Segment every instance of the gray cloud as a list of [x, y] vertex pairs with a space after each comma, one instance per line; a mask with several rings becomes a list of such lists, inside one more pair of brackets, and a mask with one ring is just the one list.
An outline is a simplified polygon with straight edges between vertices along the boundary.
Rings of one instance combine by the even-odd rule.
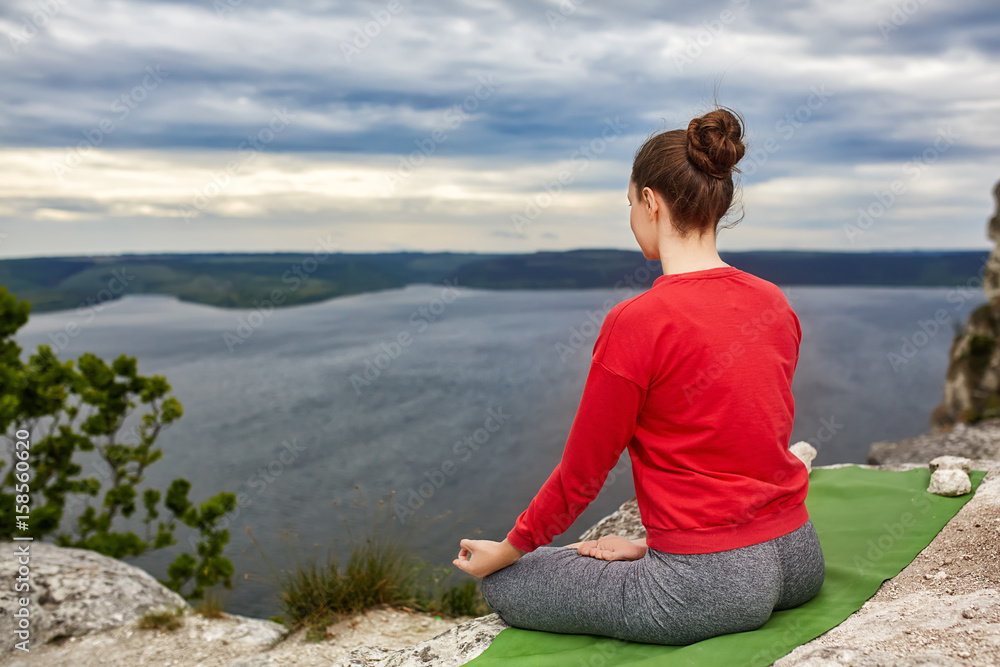
[[[24, 21], [36, 21], [41, 3], [23, 0], [0, 6], [0, 142], [9, 149], [73, 150], [85, 141], [107, 150], [217, 151], [223, 164], [249, 136], [265, 128], [274, 109], [286, 109], [296, 118], [266, 146], [267, 153], [384, 156], [387, 164], [426, 145], [436, 128], [448, 137], [433, 143], [429, 161], [468, 160], [480, 166], [561, 162], [599, 136], [607, 119], [616, 119], [629, 129], [599, 155], [626, 175], [635, 148], [651, 131], [684, 126], [691, 117], [707, 110], [718, 88], [720, 101], [746, 114], [750, 144], [759, 159], [744, 179], [746, 186], [828, 170], [907, 162], [927, 149], [940, 129], [952, 127], [959, 140], [939, 159], [952, 167], [995, 163], [1000, 135], [997, 93], [1000, 88], [1000, 8], [971, 0], [945, 4], [850, 1], [658, 3], [624, 0], [611, 5], [591, 2], [405, 2], [384, 26], [389, 1], [364, 3], [237, 0], [127, 0], [113, 5], [97, 0], [67, 0], [22, 44]], [[583, 173], [567, 188], [583, 191], [620, 189], [622, 177], [607, 169]], [[60, 203], [51, 193], [38, 196], [37, 206], [86, 211], [95, 205], [71, 196]], [[152, 67], [167, 74], [155, 88], [141, 90]], [[831, 92], [821, 104], [813, 104], [816, 89]], [[496, 82], [488, 95], [482, 95], [484, 80]], [[351, 43], [367, 27], [373, 36]]]

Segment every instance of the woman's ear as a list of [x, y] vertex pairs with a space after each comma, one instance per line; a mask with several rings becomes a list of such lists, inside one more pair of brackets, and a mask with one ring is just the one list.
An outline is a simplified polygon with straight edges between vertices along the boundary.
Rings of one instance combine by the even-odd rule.
[[644, 187], [642, 193], [642, 200], [643, 204], [646, 208], [649, 220], [655, 224], [657, 220], [657, 215], [660, 209], [659, 203], [653, 190], [648, 187]]

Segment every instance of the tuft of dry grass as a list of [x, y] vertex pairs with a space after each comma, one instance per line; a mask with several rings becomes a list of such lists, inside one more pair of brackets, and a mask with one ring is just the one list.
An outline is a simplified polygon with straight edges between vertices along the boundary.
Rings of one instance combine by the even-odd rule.
[[174, 631], [183, 626], [183, 620], [184, 608], [178, 607], [174, 612], [168, 611], [152, 611], [148, 612], [139, 619], [137, 623], [139, 629], [148, 630], [155, 630]]
[[222, 597], [215, 593], [207, 592], [201, 602], [195, 606], [195, 611], [206, 618], [213, 619], [225, 618], [226, 614], [223, 610]]
[[307, 639], [324, 639], [326, 628], [354, 614], [376, 607], [390, 607], [446, 616], [476, 616], [489, 613], [490, 609], [481, 595], [477, 582], [469, 580], [458, 586], [449, 585], [455, 576], [464, 577], [450, 563], [436, 567], [415, 555], [406, 537], [395, 535], [400, 529], [390, 498], [371, 503], [361, 494], [352, 507], [367, 514], [361, 521], [364, 531], [361, 535], [344, 519], [348, 556], [345, 563], [333, 554], [322, 557], [312, 554], [303, 559], [297, 555], [284, 559], [292, 565], [278, 569], [263, 551], [248, 526], [247, 532], [272, 574], [272, 582], [279, 596], [283, 614], [280, 618], [290, 634], [305, 627]]

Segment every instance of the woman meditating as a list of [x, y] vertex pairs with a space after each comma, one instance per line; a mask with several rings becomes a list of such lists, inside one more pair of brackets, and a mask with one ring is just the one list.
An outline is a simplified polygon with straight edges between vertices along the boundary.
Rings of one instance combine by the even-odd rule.
[[[745, 151], [741, 119], [723, 107], [691, 121], [687, 129], [655, 134], [636, 152], [629, 185], [630, 226], [646, 259], [661, 261], [663, 272], [649, 290], [614, 307], [605, 318], [597, 340], [582, 398], [560, 462], [502, 542], [462, 539], [455, 566], [482, 579], [482, 593], [488, 604], [511, 626], [561, 633], [598, 635], [645, 643], [684, 645], [722, 634], [758, 629], [774, 611], [800, 606], [818, 594], [826, 574], [821, 545], [804, 504], [808, 488], [807, 468], [788, 450], [795, 410], [791, 388], [801, 340], [800, 322], [777, 285], [723, 263], [716, 249], [717, 226], [731, 206], [734, 192], [732, 172]], [[596, 497], [625, 447], [629, 452], [645, 539], [630, 541], [614, 535], [563, 547], [544, 546], [566, 530]]]

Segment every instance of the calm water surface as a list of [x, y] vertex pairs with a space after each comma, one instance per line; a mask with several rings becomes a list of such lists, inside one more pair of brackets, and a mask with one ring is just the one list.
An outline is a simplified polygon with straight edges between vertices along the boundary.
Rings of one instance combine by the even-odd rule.
[[[160, 435], [164, 458], [148, 470], [147, 483], [163, 490], [175, 476], [192, 481], [191, 499], [199, 502], [223, 489], [240, 494], [240, 508], [230, 518], [231, 543], [226, 549], [238, 572], [224, 606], [233, 613], [267, 617], [280, 611], [269, 565], [281, 569], [310, 554], [343, 554], [350, 535], [361, 536], [372, 522], [398, 532], [419, 556], [449, 565], [463, 537], [501, 540], [559, 460], [581, 394], [596, 333], [587, 312], [603, 315], [605, 301], [623, 298], [611, 290], [551, 291], [494, 291], [463, 289], [457, 296], [441, 286], [421, 285], [274, 311], [270, 316], [182, 303], [168, 297], [128, 297], [103, 309], [91, 322], [74, 311], [34, 315], [16, 338], [26, 350], [55, 341], [64, 344], [63, 359], [89, 351], [109, 360], [122, 353], [137, 357], [141, 374], [164, 374], [184, 407], [184, 417]], [[802, 323], [803, 339], [794, 386], [796, 417], [792, 441], [808, 440], [820, 450], [816, 464], [864, 461], [870, 442], [926, 433], [930, 412], [941, 399], [953, 327], [986, 299], [980, 294], [956, 300], [953, 289], [895, 288], [783, 287]], [[569, 544], [587, 527], [634, 495], [627, 452], [596, 501], [555, 544]], [[182, 545], [130, 560], [159, 577], [186, 542], [187, 533], [177, 529]], [[921, 321], [931, 320], [943, 308], [950, 323], [930, 336], [919, 336]], [[916, 335], [917, 353], [895, 368], [888, 358]], [[71, 321], [80, 327], [76, 336], [59, 336]], [[409, 500], [422, 505], [412, 512], [395, 511]]]

